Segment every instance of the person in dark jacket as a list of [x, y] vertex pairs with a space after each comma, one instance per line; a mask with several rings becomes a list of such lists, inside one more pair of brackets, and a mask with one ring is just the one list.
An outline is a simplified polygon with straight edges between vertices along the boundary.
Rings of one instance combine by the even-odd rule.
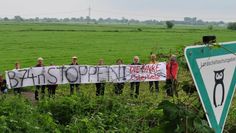
[[[124, 82], [118, 82], [120, 83], [115, 83], [114, 86], [114, 88], [115, 86], [114, 91], [116, 95], [121, 95], [123, 91], [124, 86]], [[123, 60], [122, 59], [118, 59], [116, 62], [117, 65], [122, 65], [123, 64]]]
[[[159, 81], [150, 81], [149, 84], [149, 89], [152, 94], [154, 90], [153, 84], [154, 85], [155, 83], [155, 90], [157, 94], [159, 91]], [[149, 63], [150, 64], [158, 64], [156, 55], [155, 54], [151, 54], [151, 59]]]
[[[70, 84], [70, 95], [73, 95], [74, 93], [74, 88], [76, 88], [76, 91], [78, 94], [80, 89], [79, 84]], [[72, 63], [69, 65], [79, 65], [78, 62], [78, 58], [75, 56], [73, 56], [72, 59]]]
[[49, 98], [52, 98], [50, 97], [54, 98], [55, 97], [56, 89], [58, 85], [54, 84], [56, 85], [47, 85]]
[[[105, 91], [105, 83], [96, 83], [96, 96], [103, 96]], [[100, 59], [98, 63], [98, 66], [103, 65], [104, 65], [104, 60], [102, 59]]]
[[[54, 98], [55, 97], [56, 89], [58, 86], [57, 84], [53, 84], [51, 85], [47, 85], [49, 98], [52, 98], [50, 97]], [[54, 64], [52, 62], [50, 66], [54, 66], [56, 65], [52, 65]]]
[[2, 74], [0, 74], [0, 89], [2, 93], [7, 93], [7, 89], [6, 80], [4, 79]]
[[[36, 86], [35, 95], [35, 100], [39, 100], [39, 96], [38, 98], [39, 94], [39, 91], [41, 88], [42, 98], [44, 98], [45, 92], [45, 90], [46, 86], [44, 85], [40, 85], [42, 86], [38, 85]], [[44, 67], [43, 60], [42, 56], [41, 58], [40, 56], [37, 61], [38, 61], [36, 66], [34, 67]]]
[[[130, 83], [131, 87], [131, 91], [130, 95], [131, 97], [135, 96], [136, 99], [137, 97], [138, 99], [139, 92], [140, 82], [132, 82]], [[139, 63], [139, 57], [138, 56], [134, 56], [133, 61], [134, 62], [130, 65], [141, 65], [141, 63]], [[135, 91], [135, 95], [134, 94], [134, 89]]]
[[169, 96], [173, 97], [174, 93], [178, 98], [178, 94], [176, 88], [177, 79], [178, 69], [179, 67], [177, 62], [176, 57], [175, 55], [172, 55], [169, 62], [167, 62], [166, 69], [167, 73], [166, 74], [167, 76], [166, 80], [166, 84], [167, 90], [166, 89], [167, 96]]

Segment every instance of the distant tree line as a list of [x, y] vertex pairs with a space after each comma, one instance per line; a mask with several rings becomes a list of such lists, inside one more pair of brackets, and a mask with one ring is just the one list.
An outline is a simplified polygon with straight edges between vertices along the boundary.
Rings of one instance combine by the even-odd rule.
[[[154, 25], [159, 24], [166, 24], [166, 21], [159, 21], [155, 19], [149, 20], [144, 20], [142, 21], [134, 19], [129, 19], [122, 17], [121, 19], [111, 18], [102, 18], [96, 19], [88, 17], [82, 17], [74, 18], [76, 17], [68, 18], [41, 18], [37, 17], [33, 18], [24, 18], [20, 16], [16, 16], [12, 18], [5, 17], [0, 19], [1, 22], [13, 21], [14, 22], [42, 22], [65, 23], [84, 23], [103, 24], [150, 24]], [[211, 21], [211, 22], [200, 20], [202, 19], [197, 19], [196, 17], [190, 18], [192, 17], [185, 17], [184, 20], [179, 21], [175, 20], [169, 20], [169, 22], [171, 22], [175, 24], [197, 25], [215, 25], [224, 26], [227, 24], [222, 21]]]
[[236, 30], [236, 22], [232, 22], [234, 23], [229, 23], [227, 27], [228, 29], [232, 30]]

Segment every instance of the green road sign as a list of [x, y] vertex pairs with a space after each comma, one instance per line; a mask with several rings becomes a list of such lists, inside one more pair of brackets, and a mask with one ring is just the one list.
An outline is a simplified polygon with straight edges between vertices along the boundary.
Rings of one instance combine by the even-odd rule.
[[210, 126], [214, 129], [216, 133], [223, 133], [224, 126], [228, 112], [234, 93], [236, 86], [235, 87], [236, 81], [236, 42], [230, 42], [228, 43], [221, 43], [218, 45], [210, 46], [206, 45], [194, 46], [185, 48], [185, 56], [193, 78], [205, 112]]

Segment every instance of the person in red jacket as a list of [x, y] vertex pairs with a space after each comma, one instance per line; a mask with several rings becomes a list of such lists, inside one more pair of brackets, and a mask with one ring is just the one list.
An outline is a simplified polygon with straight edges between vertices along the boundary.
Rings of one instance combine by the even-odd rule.
[[5, 79], [4, 79], [2, 74], [0, 74], [0, 90], [3, 94], [7, 93], [8, 89], [7, 88], [7, 84]]
[[173, 97], [174, 93], [177, 97], [178, 95], [178, 94], [176, 90], [176, 84], [177, 80], [178, 68], [179, 67], [177, 61], [176, 57], [177, 56], [173, 55], [170, 57], [170, 61], [168, 63], [167, 61], [166, 68], [166, 83], [167, 91], [166, 89], [167, 96], [171, 96]]

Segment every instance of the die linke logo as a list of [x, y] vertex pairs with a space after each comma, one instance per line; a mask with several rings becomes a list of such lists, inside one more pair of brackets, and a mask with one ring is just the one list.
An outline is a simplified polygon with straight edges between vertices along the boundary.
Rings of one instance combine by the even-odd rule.
[[[225, 93], [224, 80], [223, 82], [224, 78], [224, 70], [226, 69], [221, 69], [223, 70], [215, 71], [214, 70], [215, 76], [215, 83], [213, 97], [214, 105], [216, 108], [223, 105], [225, 98]], [[219, 96], [215, 94], [217, 94], [217, 91], [221, 91], [222, 92], [221, 94], [223, 95]], [[217, 100], [220, 96], [221, 98], [221, 99], [217, 104]]]

